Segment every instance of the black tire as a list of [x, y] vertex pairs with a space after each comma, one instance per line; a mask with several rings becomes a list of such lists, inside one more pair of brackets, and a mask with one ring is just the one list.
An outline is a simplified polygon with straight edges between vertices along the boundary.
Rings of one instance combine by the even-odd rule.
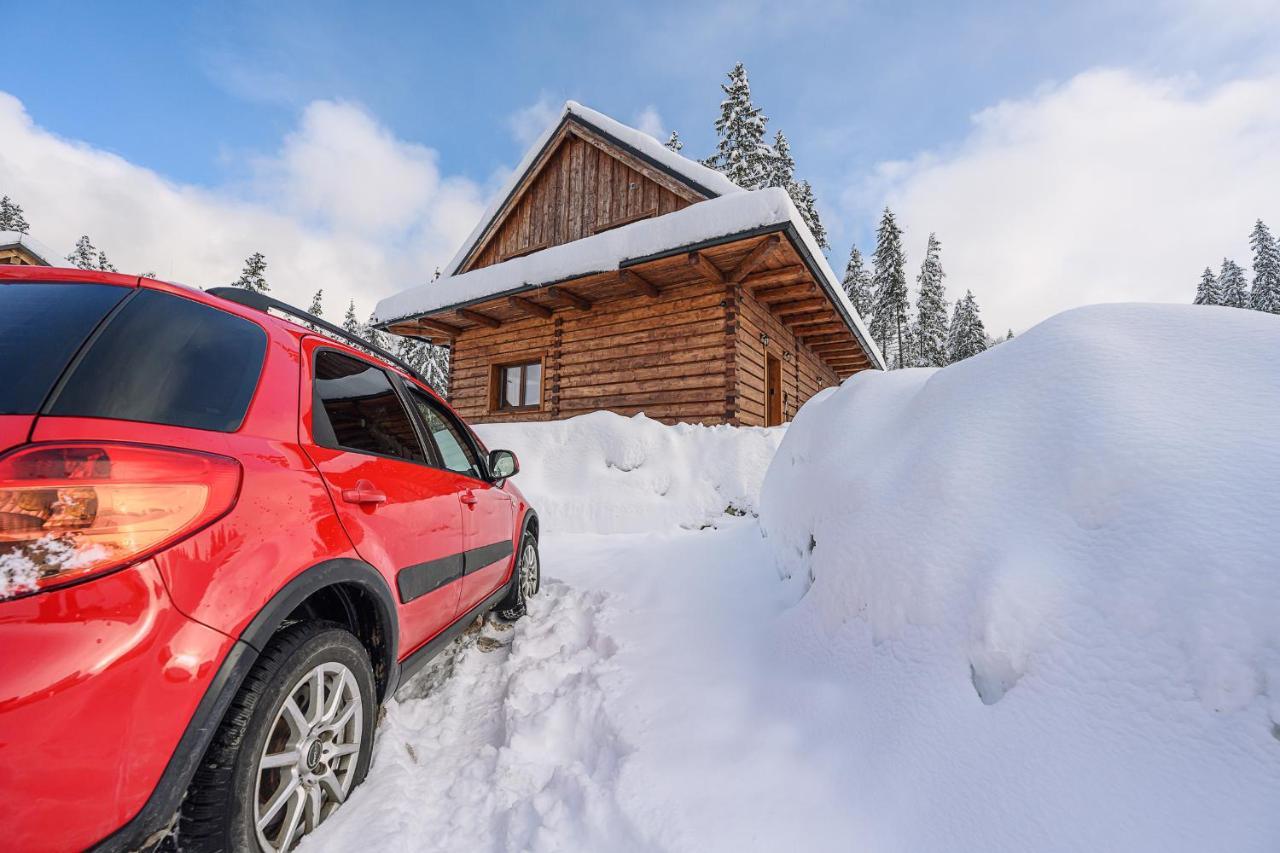
[[258, 763], [286, 700], [295, 694], [303, 677], [322, 664], [340, 664], [350, 671], [361, 699], [359, 715], [362, 719], [359, 744], [348, 793], [366, 777], [371, 757], [374, 727], [378, 703], [372, 670], [366, 650], [352, 634], [334, 623], [317, 621], [290, 625], [275, 636], [260, 656], [233, 701], [195, 775], [180, 812], [176, 842], [177, 850], [201, 853], [238, 853], [262, 850], [254, 823], [259, 769]]
[[[540, 559], [537, 538], [527, 530], [521, 540], [520, 550], [516, 556], [516, 564], [511, 584], [507, 595], [495, 607], [496, 615], [505, 621], [516, 621], [527, 614], [527, 597], [540, 591]], [[533, 576], [530, 580], [526, 575], [532, 570]], [[527, 562], [531, 551], [532, 563]]]

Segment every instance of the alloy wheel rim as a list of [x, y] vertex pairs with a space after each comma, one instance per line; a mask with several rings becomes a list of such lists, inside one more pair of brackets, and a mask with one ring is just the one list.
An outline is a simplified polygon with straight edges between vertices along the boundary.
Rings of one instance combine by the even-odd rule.
[[278, 710], [257, 763], [254, 796], [254, 821], [259, 846], [267, 853], [284, 853], [327, 818], [346, 798], [354, 782], [363, 736], [362, 698], [354, 674], [342, 663], [328, 662], [316, 666], [297, 681]]
[[521, 572], [522, 595], [527, 600], [537, 593], [539, 582], [539, 569], [537, 552], [533, 542], [528, 542], [522, 551]]

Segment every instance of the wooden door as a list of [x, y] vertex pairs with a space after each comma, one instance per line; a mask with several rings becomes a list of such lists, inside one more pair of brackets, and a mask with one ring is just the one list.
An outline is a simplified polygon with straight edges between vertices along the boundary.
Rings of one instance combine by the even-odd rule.
[[766, 415], [765, 422], [766, 426], [775, 426], [783, 423], [782, 389], [782, 381], [781, 360], [771, 355], [766, 355]]

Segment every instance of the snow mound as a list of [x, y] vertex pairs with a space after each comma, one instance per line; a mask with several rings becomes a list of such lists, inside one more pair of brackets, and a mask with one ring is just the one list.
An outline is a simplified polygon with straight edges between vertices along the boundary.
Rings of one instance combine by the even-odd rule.
[[476, 429], [488, 447], [514, 450], [522, 468], [515, 481], [538, 512], [544, 531], [559, 533], [635, 533], [706, 526], [727, 514], [754, 514], [764, 474], [782, 436], [784, 430], [684, 424], [669, 426], [641, 415], [628, 418], [604, 410], [562, 421], [479, 425]]
[[1280, 523], [1280, 317], [1223, 307], [1110, 305], [1071, 310], [984, 354], [946, 369], [861, 374], [807, 402], [791, 425], [764, 482], [760, 523], [778, 566], [804, 596], [791, 614], [792, 640], [860, 690], [846, 709], [849, 754], [865, 783], [848, 794], [866, 820], [868, 850], [1280, 850]]

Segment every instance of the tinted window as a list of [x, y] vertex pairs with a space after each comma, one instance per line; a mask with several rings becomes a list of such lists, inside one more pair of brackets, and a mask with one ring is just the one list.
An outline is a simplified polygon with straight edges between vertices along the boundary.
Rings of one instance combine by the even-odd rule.
[[415, 405], [439, 454], [443, 466], [448, 470], [476, 478], [480, 478], [480, 470], [475, 456], [470, 446], [458, 430], [426, 396], [415, 390], [410, 393]]
[[130, 288], [92, 284], [0, 284], [0, 414], [35, 414], [75, 353], [95, 327], [115, 305], [132, 292]]
[[416, 462], [426, 462], [421, 446], [407, 413], [384, 371], [363, 361], [330, 351], [322, 351], [316, 356], [315, 403], [313, 410], [313, 432], [318, 443], [325, 446], [400, 458]]
[[228, 432], [238, 429], [256, 387], [266, 348], [266, 332], [250, 321], [182, 297], [151, 290], [141, 290], [114, 317], [78, 363], [49, 410], [54, 415], [110, 418]]

